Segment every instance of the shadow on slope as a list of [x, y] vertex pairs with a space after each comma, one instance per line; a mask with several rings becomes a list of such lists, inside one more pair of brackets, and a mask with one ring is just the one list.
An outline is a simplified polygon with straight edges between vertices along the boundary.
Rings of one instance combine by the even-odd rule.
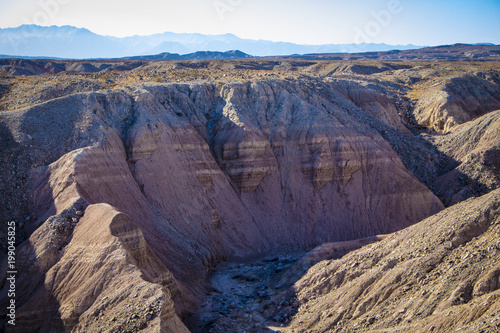
[[500, 247], [497, 242], [500, 229], [500, 189], [481, 197], [468, 200], [434, 215], [417, 224], [390, 235], [381, 241], [352, 252], [340, 259], [323, 261], [310, 268], [304, 276], [297, 276], [297, 280], [292, 287], [277, 297], [294, 297], [300, 304], [299, 310], [291, 322], [282, 332], [368, 331], [391, 330], [418, 332], [449, 332], [463, 328], [467, 331], [496, 331], [500, 326]]
[[275, 332], [277, 328], [288, 324], [299, 311], [300, 303], [295, 294], [290, 288], [314, 265], [323, 260], [339, 259], [348, 253], [364, 246], [384, 239], [386, 235], [381, 235], [357, 240], [324, 244], [307, 253], [301, 252], [282, 254], [244, 263], [222, 263], [217, 266], [210, 277], [206, 292], [205, 302], [189, 317], [185, 318], [185, 323], [193, 333], [217, 332]]
[[192, 317], [185, 321], [193, 332], [226, 332], [230, 331], [265, 332], [324, 332], [391, 330], [418, 332], [447, 332], [456, 330], [496, 332], [500, 325], [500, 247], [497, 241], [499, 227], [500, 191], [496, 190], [490, 194], [461, 203], [456, 207], [447, 209], [417, 224], [393, 234], [369, 238], [356, 241], [325, 244], [306, 254], [292, 254], [241, 264], [233, 263], [220, 265], [212, 275], [207, 293], [209, 297]]

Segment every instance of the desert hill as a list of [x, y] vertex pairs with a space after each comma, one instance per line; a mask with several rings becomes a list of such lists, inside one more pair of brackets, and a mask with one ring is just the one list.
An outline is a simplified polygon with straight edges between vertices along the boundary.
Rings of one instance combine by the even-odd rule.
[[[280, 63], [291, 68], [311, 65], [314, 61], [324, 65], [325, 60], [341, 62], [342, 66], [335, 70], [340, 71], [347, 70], [355, 74], [372, 74], [389, 70], [383, 65], [370, 66], [365, 64], [370, 61], [387, 62], [436, 62], [443, 61], [452, 62], [456, 61], [467, 62], [500, 61], [500, 45], [484, 45], [456, 44], [450, 45], [402, 50], [396, 50], [380, 52], [342, 53], [325, 53], [283, 56], [275, 57], [253, 57], [249, 54], [236, 50], [221, 52], [198, 51], [192, 53], [182, 54], [165, 52], [157, 54], [132, 56], [113, 59], [94, 59], [69, 61], [64, 59], [27, 57], [21, 59], [10, 56], [0, 56], [0, 74], [17, 76], [24, 75], [56, 74], [61, 72], [76, 73], [108, 72], [113, 71], [127, 71], [144, 65], [148, 62], [161, 61], [213, 60], [253, 58], [250, 69], [269, 69]], [[398, 65], [393, 64], [388, 68], [394, 68]], [[199, 63], [196, 65], [202, 68], [204, 65]], [[360, 65], [360, 60], [364, 65]]]
[[500, 191], [496, 190], [482, 197], [468, 200], [447, 209], [413, 226], [389, 236], [381, 241], [364, 247], [336, 260], [325, 260], [315, 265], [291, 288], [294, 292], [283, 293], [275, 299], [294, 297], [300, 305], [295, 316], [284, 332], [373, 332], [389, 330], [399, 332], [496, 332], [500, 327], [500, 299], [499, 288], [500, 264], [499, 260], [500, 248], [498, 241], [500, 229]]
[[[149, 61], [91, 61], [5, 60], [0, 85], [1, 191], [0, 219], [16, 222], [18, 230], [18, 323], [13, 331], [143, 331], [182, 332], [193, 331], [270, 330], [279, 325], [290, 331], [406, 330], [424, 322], [436, 330], [490, 328], [498, 318], [498, 252], [494, 247], [498, 224], [500, 69], [498, 62], [417, 62], [256, 59], [231, 60]], [[227, 300], [227, 309], [215, 309], [221, 290], [239, 281], [242, 292]], [[457, 293], [442, 277], [457, 264]], [[457, 306], [469, 314], [458, 321], [451, 315], [443, 319], [441, 315]], [[241, 272], [259, 266], [266, 277]], [[225, 262], [240, 265], [223, 272], [218, 265]], [[397, 297], [398, 318], [387, 307]], [[439, 297], [429, 298], [436, 286], [441, 286]], [[2, 306], [7, 302], [5, 283], [1, 296]], [[414, 280], [436, 272], [435, 279]]]
[[390, 51], [368, 52], [335, 53], [321, 54], [292, 55], [285, 58], [308, 60], [355, 60], [359, 61], [368, 60], [391, 61], [500, 61], [500, 46], [496, 45], [477, 44], [473, 45], [469, 44], [454, 44], [452, 45], [446, 45], [430, 47], [416, 48], [402, 50], [396, 49]]

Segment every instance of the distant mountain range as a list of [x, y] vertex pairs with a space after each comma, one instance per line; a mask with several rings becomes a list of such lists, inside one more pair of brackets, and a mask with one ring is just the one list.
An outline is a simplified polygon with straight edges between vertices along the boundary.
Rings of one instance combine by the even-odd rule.
[[232, 34], [210, 35], [167, 32], [148, 36], [134, 36], [121, 38], [99, 35], [85, 29], [68, 26], [52, 26], [48, 27], [33, 25], [24, 25], [16, 28], [8, 28], [0, 29], [0, 54], [17, 57], [78, 59], [134, 57], [155, 54], [188, 54], [203, 51], [209, 51], [224, 52], [228, 50], [239, 50], [247, 54], [255, 56], [264, 56], [321, 53], [351, 53], [414, 49], [419, 47], [414, 45], [356, 44], [301, 45], [292, 43], [261, 40], [242, 39]]
[[[10, 57], [0, 55], [0, 75], [7, 75], [18, 76], [25, 75], [56, 74], [61, 72], [76, 73], [84, 73], [115, 71], [128, 71], [146, 65], [151, 61], [161, 61], [168, 60], [178, 62], [181, 68], [211, 68], [214, 62], [205, 60], [216, 59], [236, 59], [251, 58], [233, 62], [240, 68], [271, 69], [283, 63], [293, 70], [317, 61], [358, 61], [358, 63], [349, 67], [349, 72], [357, 74], [372, 74], [390, 69], [390, 65], [373, 66], [369, 64], [360, 66], [359, 62], [363, 61], [406, 62], [473, 61], [500, 61], [500, 45], [481, 45], [455, 44], [443, 46], [422, 48], [415, 50], [377, 52], [355, 53], [317, 54], [283, 56], [269, 57], [252, 57], [240, 51], [216, 52], [197, 52], [183, 55], [168, 53], [153, 55], [108, 59], [86, 60], [22, 59]], [[190, 60], [202, 59], [205, 61], [190, 63]]]
[[445, 45], [408, 50], [396, 50], [380, 52], [346, 53], [312, 54], [283, 56], [279, 58], [283, 59], [306, 60], [350, 60], [348, 61], [361, 60], [394, 61], [500, 61], [500, 46], [488, 43], [480, 44], [459, 44]]

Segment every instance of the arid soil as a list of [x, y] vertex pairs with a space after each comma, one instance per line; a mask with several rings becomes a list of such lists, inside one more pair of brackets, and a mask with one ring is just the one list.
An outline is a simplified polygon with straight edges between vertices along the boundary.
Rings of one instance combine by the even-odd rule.
[[[58, 61], [21, 76], [23, 65], [3, 71], [0, 80], [0, 219], [17, 223], [18, 280], [17, 325], [8, 331], [72, 332], [259, 332], [263, 331], [320, 332], [495, 331], [499, 321], [499, 169], [500, 64], [496, 62], [398, 62], [271, 59], [247, 59], [241, 60], [149, 62], [66, 62], [62, 71], [47, 70], [62, 65]], [[0, 307], [7, 305], [6, 286], [2, 277]], [[2, 229], [2, 249], [6, 249], [6, 230]], [[6, 275], [5, 257], [0, 276]]]
[[312, 267], [290, 290], [302, 306], [284, 332], [389, 332], [498, 332], [500, 328], [500, 246], [498, 241], [500, 234], [500, 191], [496, 190], [480, 198], [470, 199], [447, 209], [413, 226], [394, 234], [379, 242], [350, 253], [339, 260], [326, 260]]

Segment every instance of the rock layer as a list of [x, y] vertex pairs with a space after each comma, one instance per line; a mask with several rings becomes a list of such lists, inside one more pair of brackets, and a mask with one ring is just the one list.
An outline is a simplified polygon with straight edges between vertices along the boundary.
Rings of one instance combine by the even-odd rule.
[[[110, 219], [109, 234], [120, 239], [122, 251], [135, 263], [138, 272], [150, 261], [149, 252], [158, 262], [157, 271], [171, 271], [178, 283], [171, 278], [161, 278], [157, 288], [166, 283], [177, 291], [173, 296], [180, 314], [195, 303], [210, 266], [221, 260], [253, 257], [273, 251], [304, 248], [330, 241], [351, 239], [398, 230], [442, 209], [440, 201], [408, 172], [387, 142], [374, 131], [349, 116], [340, 106], [321, 95], [306, 95], [299, 85], [279, 82], [265, 83], [223, 85], [189, 85], [145, 86], [131, 95], [125, 92], [72, 96], [71, 101], [81, 103], [74, 117], [84, 119], [83, 125], [96, 144], [70, 152], [48, 167], [33, 174], [36, 190], [33, 228], [42, 223], [41, 229], [34, 234], [42, 236], [45, 225], [78, 202], [91, 206], [106, 203], [119, 213]], [[85, 246], [76, 244], [80, 223], [73, 233], [69, 230], [63, 232], [63, 239], [56, 237], [55, 252], [43, 251], [35, 256], [49, 272], [71, 263], [78, 270], [78, 253], [70, 254]], [[65, 305], [65, 299], [56, 295], [54, 302], [68, 308], [61, 317], [61, 325], [77, 330], [89, 324], [84, 313], [95, 306], [104, 291], [95, 291], [94, 298], [85, 297], [84, 305]], [[57, 280], [54, 286], [43, 292], [59, 295], [56, 288], [69, 288], [69, 280]], [[26, 300], [24, 312], [34, 311], [33, 300]], [[45, 109], [52, 111], [59, 103], [49, 102]], [[45, 327], [43, 323], [27, 323], [29, 327]], [[168, 302], [170, 293], [160, 297]], [[71, 269], [65, 274], [79, 274]], [[89, 238], [88, 244], [100, 241]], [[51, 275], [44, 274], [46, 284]]]

